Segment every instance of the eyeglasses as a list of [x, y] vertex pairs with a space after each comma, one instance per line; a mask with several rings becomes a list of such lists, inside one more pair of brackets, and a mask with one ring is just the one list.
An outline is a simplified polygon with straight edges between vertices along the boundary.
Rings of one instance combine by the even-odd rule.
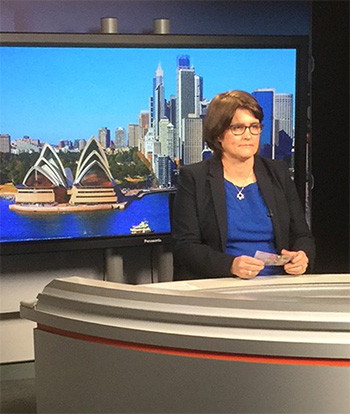
[[238, 135], [243, 135], [248, 128], [249, 130], [252, 135], [256, 135], [260, 134], [263, 128], [263, 124], [259, 123], [254, 123], [248, 126], [247, 126], [240, 124], [234, 124], [229, 126], [229, 128], [233, 134], [233, 135], [240, 136]]

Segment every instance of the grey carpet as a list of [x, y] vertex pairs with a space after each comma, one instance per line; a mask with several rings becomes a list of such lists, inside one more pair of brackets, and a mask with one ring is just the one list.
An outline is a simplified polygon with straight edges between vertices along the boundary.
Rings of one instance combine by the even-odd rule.
[[0, 410], [1, 414], [17, 413], [18, 414], [29, 414], [36, 413], [35, 381], [34, 377], [29, 379], [9, 380], [0, 382], [1, 387], [0, 391], [1, 403], [1, 408]]

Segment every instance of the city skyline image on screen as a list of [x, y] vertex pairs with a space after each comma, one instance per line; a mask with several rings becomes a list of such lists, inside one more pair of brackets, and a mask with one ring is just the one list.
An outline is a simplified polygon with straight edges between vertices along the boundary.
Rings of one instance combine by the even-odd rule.
[[[2, 175], [3, 196], [1, 202], [2, 215], [8, 224], [1, 232], [1, 243], [46, 240], [81, 239], [130, 236], [141, 234], [156, 235], [170, 234], [169, 193], [176, 191], [176, 179], [181, 166], [201, 161], [211, 155], [202, 138], [202, 127], [207, 107], [215, 94], [234, 89], [244, 90], [253, 94], [263, 108], [264, 116], [260, 147], [260, 155], [270, 158], [284, 159], [294, 175], [297, 52], [296, 48], [159, 47], [102, 47], [2, 45], [0, 49], [2, 65], [0, 70], [2, 119], [1, 124], [1, 157], [6, 166]], [[4, 189], [10, 182], [15, 189], [12, 194]]]

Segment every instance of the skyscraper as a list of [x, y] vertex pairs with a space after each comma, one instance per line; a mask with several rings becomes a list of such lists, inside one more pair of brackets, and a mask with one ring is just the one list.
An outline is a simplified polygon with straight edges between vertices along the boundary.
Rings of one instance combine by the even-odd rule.
[[197, 162], [202, 160], [203, 141], [202, 138], [202, 119], [198, 118], [193, 114], [189, 114], [188, 117], [183, 119], [183, 126], [182, 126], [184, 138], [184, 155], [183, 159], [185, 165]]
[[116, 149], [121, 149], [126, 147], [126, 132], [124, 128], [120, 127], [119, 127], [115, 129], [115, 145]]
[[138, 117], [139, 123], [140, 128], [141, 126], [142, 131], [142, 135], [144, 136], [149, 128], [149, 112], [145, 110], [142, 110], [139, 114], [139, 119]]
[[150, 96], [149, 101], [149, 108], [148, 112], [149, 114], [149, 119], [148, 124], [149, 122], [149, 128], [152, 129], [153, 129], [154, 123], [154, 100], [153, 96]]
[[109, 148], [110, 146], [110, 130], [106, 127], [99, 129], [99, 135], [98, 133], [100, 145], [104, 148]]
[[8, 134], [1, 134], [0, 137], [0, 152], [7, 153], [11, 152], [10, 151], [11, 146], [10, 143], [10, 135]]
[[201, 114], [201, 103], [203, 100], [203, 78], [197, 75], [196, 74], [194, 79], [195, 83], [195, 97], [194, 95], [195, 101], [195, 113], [198, 118]]
[[292, 155], [294, 137], [293, 120], [293, 95], [285, 93], [281, 94], [275, 94], [275, 123], [276, 145], [275, 158], [279, 159], [279, 158], [283, 159], [288, 164], [291, 169], [294, 163]]
[[79, 151], [81, 151], [85, 148], [86, 144], [86, 140], [84, 139], [80, 139], [78, 143], [78, 147]]
[[140, 130], [139, 137], [138, 146], [139, 150], [143, 153], [145, 152], [145, 136], [149, 129], [149, 111], [143, 110], [142, 110], [139, 115], [139, 132]]
[[153, 169], [154, 171], [155, 169], [155, 160], [157, 155], [160, 154], [160, 142], [155, 138], [153, 129], [151, 127], [146, 134], [145, 137], [145, 150], [144, 154], [151, 164]]
[[179, 55], [177, 58], [177, 67], [180, 68], [189, 68], [190, 66], [190, 56], [188, 55]]
[[293, 127], [293, 95], [286, 93], [275, 93], [275, 120], [278, 121], [278, 128], [276, 128], [276, 132], [284, 130], [289, 136], [292, 140], [294, 138]]
[[171, 168], [172, 164], [169, 156], [157, 156], [156, 159], [156, 173], [159, 183], [159, 185], [163, 187], [167, 187], [171, 186]]
[[204, 148], [202, 152], [202, 160], [204, 160], [208, 159], [212, 157], [213, 151], [208, 147], [206, 143], [204, 143]]
[[152, 124], [155, 132], [155, 136], [158, 137], [159, 133], [159, 124], [160, 120], [164, 117], [165, 106], [164, 93], [164, 80], [163, 71], [159, 62], [153, 82], [153, 92], [154, 114], [154, 118]]
[[200, 103], [200, 116], [202, 119], [206, 115], [207, 109], [211, 101], [209, 100], [203, 99]]
[[160, 155], [164, 156], [168, 156], [169, 155], [168, 148], [168, 127], [169, 121], [166, 117], [162, 117], [164, 118], [160, 120], [159, 125], [159, 132], [158, 139], [160, 143]]
[[128, 142], [128, 146], [131, 147], [138, 147], [140, 131], [140, 126], [137, 124], [128, 124], [128, 138], [129, 136]]
[[174, 160], [176, 152], [175, 148], [176, 144], [175, 135], [175, 129], [173, 124], [169, 122], [167, 126], [167, 152], [171, 159]]
[[184, 138], [183, 129], [183, 124], [182, 120], [190, 114], [195, 114], [195, 71], [193, 67], [190, 67], [190, 63], [189, 56], [185, 55], [186, 56], [179, 56], [177, 62], [178, 62], [177, 69], [177, 100], [176, 131], [179, 142], [178, 146], [180, 153], [175, 155], [182, 159], [182, 150]]
[[176, 98], [174, 95], [170, 95], [170, 100], [166, 102], [165, 115], [173, 125], [175, 128], [176, 122]]
[[268, 158], [275, 159], [275, 129], [274, 114], [275, 110], [274, 106], [275, 102], [275, 90], [267, 88], [265, 89], [258, 89], [253, 91], [252, 94], [257, 100], [263, 110], [264, 116], [263, 123], [264, 127], [261, 134], [260, 141], [260, 154]]

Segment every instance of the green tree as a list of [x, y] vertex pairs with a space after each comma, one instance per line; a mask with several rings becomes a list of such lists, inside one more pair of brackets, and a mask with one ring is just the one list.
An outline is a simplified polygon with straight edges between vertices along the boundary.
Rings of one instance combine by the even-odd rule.
[[73, 176], [75, 176], [77, 168], [78, 161], [81, 154], [76, 152], [64, 152], [60, 151], [59, 154], [58, 154], [64, 168], [69, 168], [72, 172]]
[[8, 153], [0, 153], [0, 180], [1, 184], [5, 184], [7, 182], [11, 182], [15, 185], [21, 184], [26, 175], [29, 170], [35, 163], [39, 156], [39, 153], [20, 153], [19, 155]]

